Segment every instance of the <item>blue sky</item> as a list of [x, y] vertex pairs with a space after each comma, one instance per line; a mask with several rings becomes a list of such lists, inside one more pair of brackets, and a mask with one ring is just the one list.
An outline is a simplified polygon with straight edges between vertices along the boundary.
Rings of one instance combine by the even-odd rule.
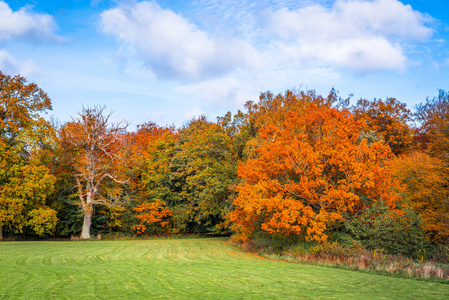
[[82, 106], [105, 105], [114, 112], [113, 120], [127, 119], [132, 122], [130, 129], [141, 123], [153, 121], [161, 125], [172, 124], [180, 126], [194, 116], [205, 114], [211, 121], [229, 111], [237, 112], [247, 100], [257, 100], [260, 92], [270, 90], [276, 94], [292, 88], [313, 89], [325, 96], [333, 86], [343, 98], [353, 93], [353, 100], [394, 97], [411, 107], [438, 94], [438, 89], [449, 90], [449, 3], [444, 0], [416, 0], [412, 1], [384, 0], [260, 0], [133, 1], [80, 0], [52, 1], [28, 0], [0, 1], [0, 71], [9, 74], [19, 73], [36, 83], [52, 98], [53, 111], [49, 113], [64, 122], [81, 110]]

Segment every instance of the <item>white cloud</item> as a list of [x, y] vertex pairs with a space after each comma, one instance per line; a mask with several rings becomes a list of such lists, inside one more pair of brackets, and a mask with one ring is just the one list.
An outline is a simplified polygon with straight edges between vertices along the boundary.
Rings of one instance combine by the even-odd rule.
[[7, 51], [0, 49], [0, 70], [2, 70], [2, 72], [9, 74], [13, 74], [17, 72], [17, 64], [15, 60], [13, 58]]
[[[175, 89], [175, 91], [184, 94], [199, 97], [200, 99], [212, 104], [219, 105], [225, 103], [228, 105], [241, 101], [245, 102], [250, 99], [251, 95], [248, 92], [248, 83], [235, 76], [229, 76], [221, 78], [208, 80], [197, 83], [180, 86]], [[246, 84], [246, 88], [242, 87]]]
[[403, 69], [406, 59], [401, 43], [409, 41], [428, 39], [432, 34], [432, 30], [425, 24], [432, 21], [430, 17], [413, 10], [410, 5], [405, 5], [397, 0], [376, 0], [372, 1], [352, 0], [337, 0], [330, 9], [317, 4], [294, 10], [282, 9], [275, 11], [267, 12], [269, 21], [268, 25], [278, 36], [278, 48], [282, 54], [293, 59], [307, 61], [315, 59], [351, 69], [358, 72], [365, 72], [388, 69], [386, 70]]
[[17, 62], [10, 53], [0, 48], [0, 70], [6, 74], [12, 75], [19, 74], [25, 77], [37, 76], [41, 75], [40, 69], [38, 67], [36, 63], [31, 60], [28, 60], [24, 62]]
[[241, 40], [211, 34], [201, 30], [183, 17], [169, 10], [163, 9], [157, 4], [153, 2], [143, 1], [121, 6], [106, 11], [101, 14], [101, 24], [103, 32], [114, 36], [121, 42], [127, 45], [129, 50], [133, 50], [145, 60], [148, 69], [161, 78], [188, 80], [196, 80], [219, 76], [237, 69], [257, 68], [261, 63], [257, 52], [249, 43]]
[[50, 40], [63, 41], [64, 39], [56, 35], [57, 26], [52, 16], [45, 14], [39, 14], [26, 7], [24, 7], [17, 11], [13, 11], [6, 2], [0, 0], [0, 41], [18, 37]]

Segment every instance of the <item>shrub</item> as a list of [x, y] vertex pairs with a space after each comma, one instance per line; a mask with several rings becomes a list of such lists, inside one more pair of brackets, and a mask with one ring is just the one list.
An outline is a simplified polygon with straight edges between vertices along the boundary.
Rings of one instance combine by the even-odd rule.
[[430, 243], [427, 239], [420, 225], [420, 217], [410, 209], [405, 209], [405, 212], [399, 211], [393, 211], [383, 203], [379, 202], [374, 204], [363, 213], [345, 224], [346, 228], [354, 240], [360, 241], [365, 248], [369, 250], [381, 250], [389, 254], [397, 255], [399, 254], [415, 258], [420, 258], [423, 252], [427, 251], [430, 247]]

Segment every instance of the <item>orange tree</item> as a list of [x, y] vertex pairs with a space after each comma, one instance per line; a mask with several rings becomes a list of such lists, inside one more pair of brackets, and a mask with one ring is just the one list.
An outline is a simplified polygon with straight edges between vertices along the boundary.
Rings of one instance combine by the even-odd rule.
[[371, 101], [364, 99], [360, 99], [357, 103], [356, 107], [353, 108], [353, 112], [357, 119], [364, 120], [367, 126], [365, 130], [370, 131], [380, 139], [384, 139], [385, 143], [389, 145], [393, 153], [396, 155], [402, 154], [410, 151], [413, 144], [413, 139], [412, 130], [408, 124], [408, 122], [412, 121], [412, 114], [409, 109], [406, 108], [406, 104], [400, 102], [394, 98], [388, 98], [384, 101], [377, 99]]
[[406, 156], [402, 156], [395, 159], [394, 168], [394, 174], [400, 182], [406, 185], [405, 195], [405, 199], [416, 212], [420, 214], [423, 228], [434, 242], [447, 242], [449, 238], [449, 193], [447, 186], [448, 171], [441, 159], [433, 157], [421, 152], [415, 152]]
[[3, 226], [20, 233], [23, 227], [28, 225], [40, 235], [52, 232], [56, 223], [55, 217], [56, 212], [46, 206], [46, 199], [52, 193], [54, 186], [54, 177], [50, 175], [47, 167], [41, 162], [40, 155], [42, 150], [50, 144], [53, 134], [53, 130], [49, 123], [41, 117], [40, 113], [51, 110], [51, 102], [48, 96], [34, 83], [28, 84], [25, 78], [18, 75], [13, 77], [0, 73], [0, 239], [3, 239]]
[[423, 149], [429, 152], [430, 155], [441, 158], [448, 167], [449, 165], [449, 92], [446, 92], [440, 89], [438, 97], [434, 97], [433, 99], [427, 99], [426, 103], [421, 104], [417, 106], [416, 118], [421, 124], [418, 130], [418, 139]]
[[147, 230], [147, 226], [150, 226], [158, 235], [160, 232], [160, 230], [164, 228], [169, 222], [169, 217], [173, 214], [171, 210], [166, 207], [166, 203], [158, 199], [153, 202], [149, 203], [144, 203], [132, 209], [138, 213], [137, 218], [139, 220], [139, 224], [132, 227], [132, 229], [136, 230], [136, 234], [139, 235], [143, 234]]
[[59, 132], [59, 141], [64, 164], [73, 177], [77, 193], [77, 200], [75, 204], [81, 206], [84, 216], [81, 239], [90, 239], [90, 231], [94, 206], [100, 204], [113, 207], [122, 205], [122, 186], [126, 181], [125, 175], [122, 142], [127, 124], [118, 123], [110, 126], [108, 122], [110, 115], [103, 115], [105, 107], [95, 107], [91, 108], [84, 108], [77, 119], [62, 126]]
[[329, 104], [320, 106], [309, 102], [302, 105], [301, 111], [290, 111], [286, 113], [283, 123], [271, 124], [260, 129], [258, 137], [261, 141], [255, 151], [255, 156], [239, 166], [238, 173], [243, 182], [238, 189], [239, 195], [234, 201], [235, 210], [229, 214], [238, 240], [244, 241], [250, 239], [258, 232], [265, 232], [273, 235], [288, 236], [302, 236], [309, 240], [326, 241], [328, 231], [344, 222], [373, 202], [381, 200], [393, 209], [399, 197], [393, 188], [399, 188], [392, 178], [390, 166], [391, 151], [388, 146], [378, 142], [368, 146], [366, 139], [358, 143], [358, 137], [364, 123], [355, 120], [351, 113], [343, 109], [331, 108]]

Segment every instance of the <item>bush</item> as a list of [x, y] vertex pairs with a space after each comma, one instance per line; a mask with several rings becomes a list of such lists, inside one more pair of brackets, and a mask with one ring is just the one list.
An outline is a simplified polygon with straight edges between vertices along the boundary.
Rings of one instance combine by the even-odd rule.
[[363, 213], [344, 225], [353, 239], [361, 242], [364, 247], [369, 250], [381, 250], [388, 254], [397, 255], [402, 255], [414, 258], [422, 258], [423, 253], [429, 250], [430, 243], [420, 225], [420, 217], [410, 209], [405, 209], [402, 215], [400, 211], [393, 211], [383, 203], [375, 203]]

